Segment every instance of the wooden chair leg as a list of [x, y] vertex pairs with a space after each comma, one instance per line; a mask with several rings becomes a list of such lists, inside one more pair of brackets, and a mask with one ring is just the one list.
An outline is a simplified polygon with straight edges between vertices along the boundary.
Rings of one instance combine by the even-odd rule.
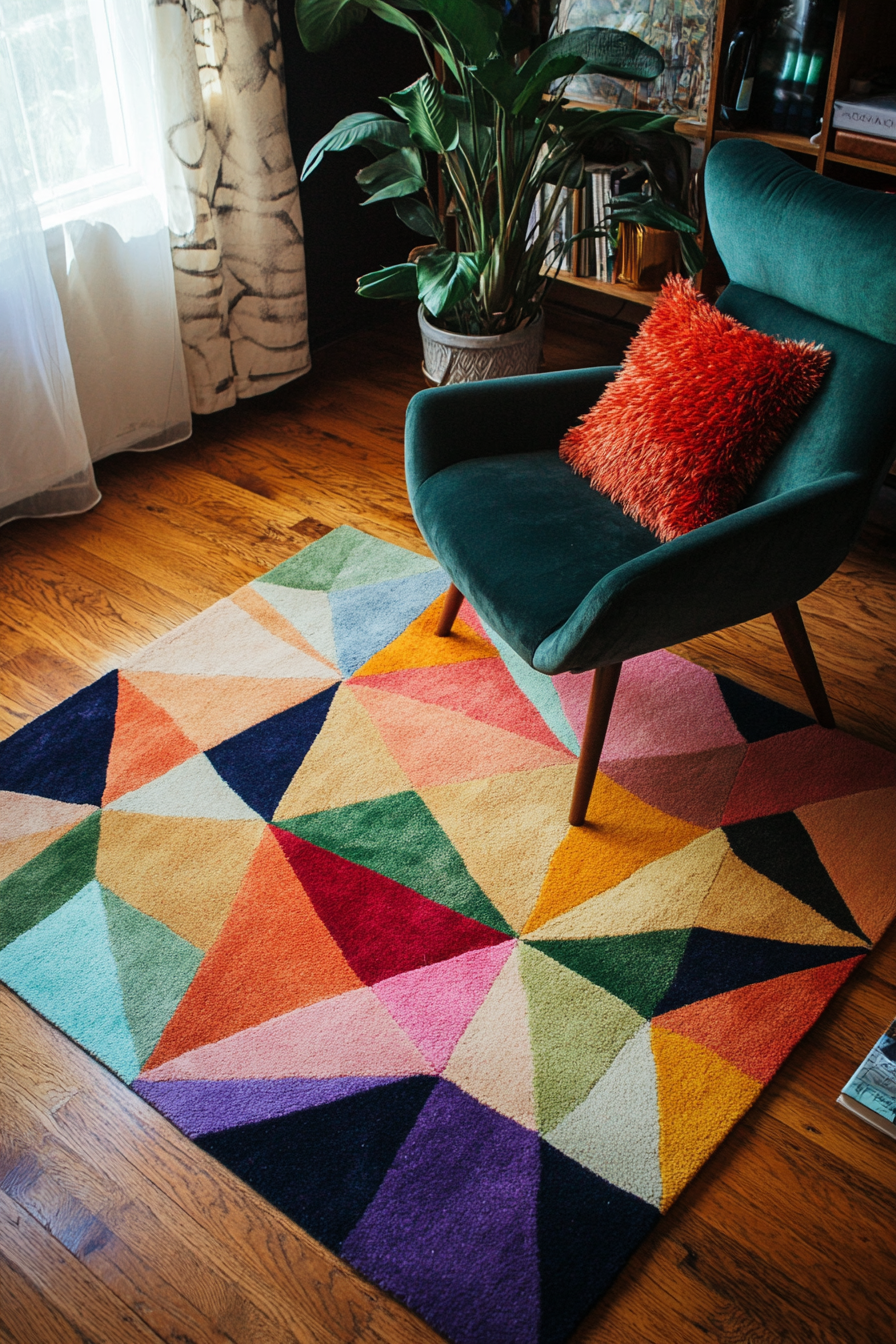
[[837, 727], [797, 602], [772, 613], [774, 619], [817, 721], [821, 726], [832, 729]]
[[454, 621], [464, 600], [464, 596], [452, 582], [445, 595], [443, 605], [437, 627], [435, 632], [437, 636], [446, 637], [451, 633]]
[[618, 663], [601, 667], [595, 671], [575, 781], [569, 819], [570, 826], [579, 826], [584, 823], [606, 735], [622, 665]]

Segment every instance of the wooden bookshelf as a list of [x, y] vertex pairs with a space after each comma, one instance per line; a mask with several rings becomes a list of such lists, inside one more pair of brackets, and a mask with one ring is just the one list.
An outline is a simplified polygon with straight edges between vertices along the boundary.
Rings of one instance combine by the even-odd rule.
[[[833, 102], [849, 95], [849, 80], [860, 70], [893, 63], [896, 58], [896, 0], [839, 0], [834, 42], [826, 92], [821, 130], [815, 143], [805, 136], [756, 128], [733, 131], [722, 125], [720, 114], [721, 75], [730, 38], [738, 21], [752, 8], [755, 0], [719, 0], [713, 47], [709, 98], [705, 122], [685, 115], [675, 125], [676, 132], [703, 143], [707, 152], [719, 141], [738, 138], [755, 139], [776, 146], [825, 176], [871, 188], [889, 187], [888, 179], [896, 176], [896, 166], [834, 152]], [[657, 293], [565, 274], [560, 277], [564, 283], [620, 298], [648, 308], [656, 301]], [[712, 294], [726, 278], [714, 250], [703, 219], [698, 240], [709, 260], [702, 278], [703, 288]], [[575, 106], [598, 107], [584, 100], [570, 100]]]

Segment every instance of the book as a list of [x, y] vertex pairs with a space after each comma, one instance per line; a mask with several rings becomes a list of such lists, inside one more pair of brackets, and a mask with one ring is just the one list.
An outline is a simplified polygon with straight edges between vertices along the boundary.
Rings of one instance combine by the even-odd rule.
[[896, 165], [896, 140], [857, 132], [838, 130], [835, 135], [834, 144], [834, 152], [870, 161]]
[[896, 1020], [894, 1020], [873, 1047], [846, 1084], [837, 1100], [840, 1105], [881, 1131], [896, 1139]]
[[891, 94], [857, 99], [842, 99], [835, 101], [832, 122], [833, 128], [861, 132], [889, 140], [896, 140], [896, 95]]

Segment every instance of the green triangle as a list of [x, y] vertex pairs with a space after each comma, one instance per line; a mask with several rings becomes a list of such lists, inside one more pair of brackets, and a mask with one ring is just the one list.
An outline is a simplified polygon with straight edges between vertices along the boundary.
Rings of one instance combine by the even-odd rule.
[[373, 537], [347, 526], [337, 528], [262, 576], [263, 581], [280, 586], [307, 590], [334, 591], [430, 571], [439, 568], [435, 561]]
[[664, 930], [617, 936], [583, 939], [532, 941], [531, 945], [628, 1004], [645, 1019], [649, 1019], [674, 978], [692, 929]]
[[101, 813], [97, 810], [68, 832], [0, 882], [0, 949], [58, 909], [95, 877]]
[[369, 801], [276, 822], [277, 826], [329, 851], [405, 885], [432, 900], [509, 935], [514, 932], [470, 875], [456, 849], [417, 793], [409, 791]]
[[164, 924], [132, 907], [106, 888], [101, 887], [111, 949], [115, 960], [126, 1016], [141, 1069], [149, 1057], [195, 975], [205, 953], [177, 935]]
[[527, 997], [530, 1040], [534, 1064], [536, 1115], [539, 1132], [549, 1132], [588, 1095], [599, 1078], [603, 1076], [623, 1046], [642, 1026], [644, 1018], [625, 1002], [525, 943], [520, 944], [520, 969]]

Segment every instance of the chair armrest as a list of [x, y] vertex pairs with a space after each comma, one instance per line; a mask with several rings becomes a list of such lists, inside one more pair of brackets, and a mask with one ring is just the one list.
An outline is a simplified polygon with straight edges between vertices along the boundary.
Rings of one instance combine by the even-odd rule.
[[600, 580], [565, 623], [544, 639], [535, 652], [534, 665], [541, 672], [580, 671], [629, 658], [753, 619], [803, 598], [830, 576], [847, 554], [869, 503], [869, 483], [856, 473], [844, 472], [781, 494], [681, 536], [618, 567]]
[[408, 487], [412, 502], [417, 489], [425, 480], [448, 466], [469, 459], [556, 448], [568, 428], [590, 408], [619, 369], [615, 366], [499, 379], [430, 389], [414, 395], [407, 409], [405, 438], [405, 464]]

